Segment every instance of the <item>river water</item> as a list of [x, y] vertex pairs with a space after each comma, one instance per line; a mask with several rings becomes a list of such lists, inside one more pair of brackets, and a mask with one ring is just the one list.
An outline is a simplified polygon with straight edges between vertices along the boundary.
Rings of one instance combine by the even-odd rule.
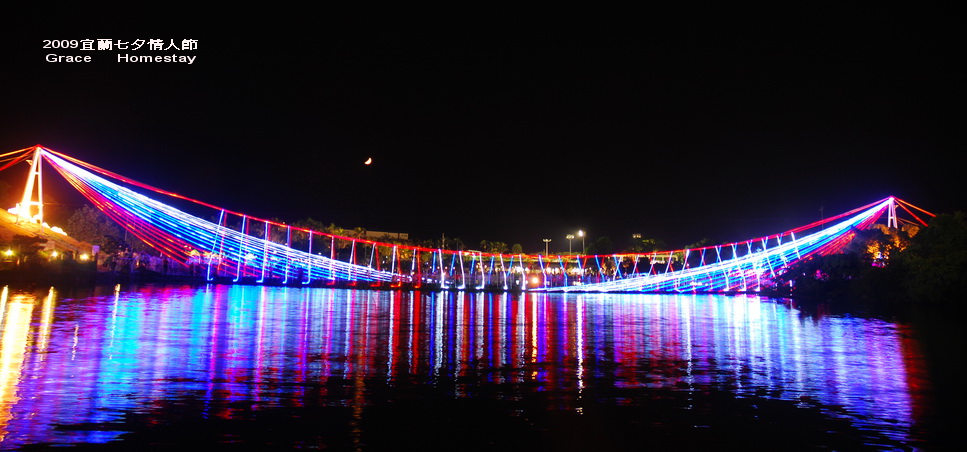
[[927, 450], [940, 439], [932, 427], [940, 415], [924, 346], [911, 326], [884, 320], [801, 312], [787, 302], [755, 296], [418, 292], [251, 286], [145, 285], [64, 290], [3, 290], [0, 306], [0, 449], [35, 450], [63, 444], [116, 450], [197, 446], [213, 448], [364, 450], [635, 450], [654, 448], [681, 450], [728, 447], [767, 450]]

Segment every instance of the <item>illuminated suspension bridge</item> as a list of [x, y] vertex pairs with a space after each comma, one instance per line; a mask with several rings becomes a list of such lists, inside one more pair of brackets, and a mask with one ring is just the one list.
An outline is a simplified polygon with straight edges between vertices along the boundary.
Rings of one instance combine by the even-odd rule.
[[[925, 225], [910, 208], [929, 214], [893, 196], [786, 232], [744, 241], [691, 249], [600, 255], [558, 255], [502, 254], [449, 250], [380, 242], [307, 229], [245, 215], [144, 184], [40, 146], [35, 146], [0, 156], [9, 158], [0, 171], [27, 160], [31, 166], [22, 202], [17, 207], [18, 221], [43, 221], [41, 164], [46, 161], [90, 202], [127, 231], [179, 265], [192, 268], [200, 278], [213, 282], [257, 284], [311, 285], [387, 288], [420, 288], [450, 290], [725, 293], [758, 291], [769, 287], [791, 265], [810, 256], [837, 253], [852, 240], [856, 230], [867, 228], [885, 216], [890, 227], [897, 227], [897, 206]], [[211, 221], [168, 204], [182, 201], [209, 210]], [[148, 196], [144, 192], [173, 199], [167, 204]]]

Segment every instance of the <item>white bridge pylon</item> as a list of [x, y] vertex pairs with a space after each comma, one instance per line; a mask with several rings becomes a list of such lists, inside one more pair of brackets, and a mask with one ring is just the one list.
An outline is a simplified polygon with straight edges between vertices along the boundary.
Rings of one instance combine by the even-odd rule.
[[30, 167], [23, 196], [21, 202], [16, 206], [17, 222], [18, 224], [25, 220], [38, 223], [43, 224], [44, 220], [43, 202], [42, 164], [42, 148], [38, 146], [33, 153], [33, 158], [28, 161]]

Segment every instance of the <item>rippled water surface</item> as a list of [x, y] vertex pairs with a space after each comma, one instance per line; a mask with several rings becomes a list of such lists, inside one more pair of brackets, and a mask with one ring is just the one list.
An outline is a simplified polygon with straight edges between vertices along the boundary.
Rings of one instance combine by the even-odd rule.
[[931, 413], [930, 382], [920, 344], [903, 324], [842, 316], [807, 316], [779, 301], [749, 296], [432, 293], [244, 286], [143, 286], [115, 291], [113, 287], [69, 292], [4, 290], [0, 306], [0, 446], [6, 449], [76, 444], [132, 447], [198, 445], [324, 448], [330, 450], [371, 450], [422, 446], [461, 450], [547, 449], [641, 450], [645, 445], [682, 450], [709, 445], [797, 449], [919, 449], [927, 445], [925, 420]]

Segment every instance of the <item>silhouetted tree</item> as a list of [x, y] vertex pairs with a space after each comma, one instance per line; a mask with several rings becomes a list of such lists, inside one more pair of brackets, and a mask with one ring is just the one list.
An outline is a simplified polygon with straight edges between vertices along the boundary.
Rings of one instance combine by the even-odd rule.
[[480, 244], [480, 250], [487, 253], [498, 254], [503, 254], [508, 252], [509, 248], [506, 243], [502, 242], [491, 242], [486, 240], [482, 240]]
[[657, 239], [651, 238], [641, 238], [633, 237], [632, 242], [627, 251], [634, 253], [644, 253], [663, 250], [665, 246], [663, 242]]
[[109, 253], [117, 251], [123, 245], [123, 233], [119, 226], [104, 213], [90, 206], [84, 206], [74, 211], [67, 221], [66, 231], [70, 236], [78, 240], [100, 246], [101, 250]]
[[585, 254], [593, 255], [610, 254], [613, 252], [614, 248], [613, 243], [610, 238], [606, 236], [602, 236], [597, 238], [588, 245]]
[[928, 227], [923, 229], [911, 239], [910, 246], [898, 254], [898, 263], [902, 270], [906, 292], [915, 302], [963, 309], [963, 297], [967, 290], [967, 216], [962, 211], [954, 214], [939, 214], [931, 220]]

